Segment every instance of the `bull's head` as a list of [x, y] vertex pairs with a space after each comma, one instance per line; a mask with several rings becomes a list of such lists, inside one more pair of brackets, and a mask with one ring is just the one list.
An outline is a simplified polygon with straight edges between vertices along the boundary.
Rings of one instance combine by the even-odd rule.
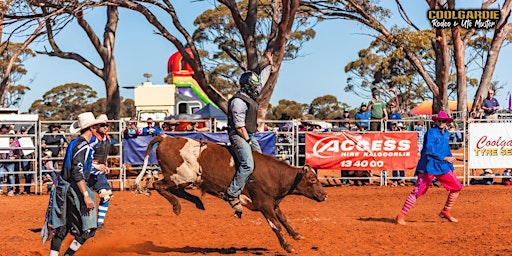
[[316, 174], [313, 170], [311, 166], [305, 165], [299, 172], [301, 173], [297, 174], [302, 176], [301, 180], [298, 183], [295, 189], [294, 193], [300, 194], [305, 196], [308, 198], [315, 200], [319, 202], [326, 200], [327, 194], [324, 189]]

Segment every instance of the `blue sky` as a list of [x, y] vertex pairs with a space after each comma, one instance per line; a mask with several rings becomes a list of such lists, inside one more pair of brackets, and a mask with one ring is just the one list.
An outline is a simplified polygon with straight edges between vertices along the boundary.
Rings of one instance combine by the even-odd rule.
[[[302, 51], [303, 57], [283, 64], [279, 74], [278, 83], [270, 101], [275, 106], [280, 99], [287, 99], [309, 104], [314, 98], [330, 94], [336, 96], [339, 101], [355, 108], [363, 101], [367, 101], [370, 96], [363, 98], [343, 92], [347, 77], [343, 69], [347, 63], [356, 59], [359, 50], [367, 47], [372, 38], [369, 34], [375, 33], [354, 22], [341, 20], [324, 22], [314, 27], [317, 33], [315, 39], [306, 43]], [[120, 86], [135, 86], [146, 80], [142, 75], [147, 72], [153, 75], [150, 80], [155, 84], [163, 83], [163, 79], [167, 74], [166, 66], [168, 58], [177, 50], [172, 44], [154, 33], [154, 29], [137, 13], [121, 11], [115, 49], [119, 82]], [[32, 87], [22, 101], [21, 110], [26, 111], [34, 100], [40, 99], [45, 92], [58, 85], [75, 82], [87, 84], [98, 92], [99, 97], [105, 97], [105, 91], [103, 82], [80, 64], [74, 61], [40, 55], [25, 62], [28, 73], [19, 83]], [[57, 36], [58, 43], [62, 50], [79, 52], [98, 66], [102, 66], [97, 55], [81, 30], [75, 26]], [[194, 28], [192, 24], [195, 17], [205, 10], [212, 7], [208, 2], [191, 2], [190, 1], [173, 1], [182, 23], [191, 34]], [[422, 28], [430, 28], [426, 16], [427, 6], [425, 2], [405, 1], [404, 5], [412, 20]], [[512, 56], [512, 47], [504, 47], [500, 55], [500, 60], [496, 68], [494, 79], [506, 84], [512, 79], [505, 57]], [[95, 11], [87, 14], [86, 19], [97, 22], [93, 24], [101, 34], [104, 24], [104, 12]], [[496, 96], [502, 107], [506, 107], [510, 85], [504, 90], [498, 91]], [[477, 9], [481, 5], [481, 0], [465, 0], [465, 8]], [[388, 5], [395, 15], [388, 23], [404, 25], [398, 16], [394, 5]], [[133, 90], [121, 89], [121, 96], [133, 99]], [[31, 45], [31, 49], [40, 50], [44, 48], [45, 42]], [[475, 90], [470, 90], [467, 97], [472, 101]], [[481, 77], [477, 71], [469, 76]], [[395, 1], [381, 1], [385, 5]]]

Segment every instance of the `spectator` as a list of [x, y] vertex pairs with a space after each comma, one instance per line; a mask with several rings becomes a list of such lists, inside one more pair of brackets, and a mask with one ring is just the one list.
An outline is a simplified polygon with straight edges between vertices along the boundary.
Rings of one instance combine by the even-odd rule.
[[284, 121], [286, 122], [279, 123], [279, 131], [283, 131], [285, 132], [292, 131], [292, 128], [293, 124], [290, 120], [290, 116], [288, 114], [284, 113], [282, 113], [280, 119], [278, 120]]
[[374, 88], [372, 90], [372, 98], [368, 104], [368, 106], [371, 111], [371, 117], [370, 130], [373, 131], [382, 131], [381, 122], [388, 119], [388, 116], [386, 108], [386, 104], [384, 101], [380, 100], [380, 94], [378, 89]]
[[169, 130], [169, 132], [177, 132], [178, 130], [179, 122], [177, 120], [173, 119], [172, 118], [168, 124]]
[[450, 134], [450, 145], [451, 149], [458, 149], [461, 147], [461, 143], [463, 140], [462, 134], [460, 130], [456, 129], [455, 125], [452, 122], [448, 127]]
[[157, 136], [162, 132], [160, 128], [156, 126], [153, 125], [153, 119], [151, 118], [146, 119], [147, 127], [144, 127], [142, 130], [142, 135], [145, 136]]
[[0, 128], [0, 134], [8, 134], [8, 133], [10, 129], [8, 125], [2, 124]]
[[359, 131], [366, 131], [369, 127], [369, 120], [371, 117], [371, 112], [368, 110], [366, 102], [362, 102], [359, 110], [355, 115], [356, 125]]
[[48, 149], [43, 152], [42, 161], [42, 165], [41, 169], [45, 171], [43, 175], [43, 185], [47, 185], [47, 192], [50, 192], [51, 189], [53, 184], [54, 179], [57, 175], [58, 174], [54, 173], [55, 169], [54, 167], [54, 163], [52, 159], [52, 152]]
[[512, 168], [507, 168], [509, 169], [505, 169], [502, 175], [503, 176], [508, 176], [510, 177], [505, 178], [502, 178], [502, 184], [505, 185], [512, 185], [512, 182], [510, 176], [511, 176], [512, 176]]
[[493, 183], [493, 179], [494, 175], [492, 169], [485, 169], [482, 174], [479, 175], [484, 178], [478, 179], [474, 179], [474, 178], [470, 180], [470, 184], [474, 185], [478, 184], [483, 185], [492, 185]]
[[[392, 185], [393, 187], [398, 186], [405, 186], [405, 171], [403, 170], [393, 170], [392, 173], [393, 178], [392, 181]], [[402, 122], [398, 122], [396, 121], [392, 123], [391, 127], [392, 131], [398, 132], [406, 130], [405, 129], [404, 125]]]
[[351, 126], [350, 122], [346, 121], [342, 122], [343, 126], [339, 128], [340, 130], [341, 131], [351, 131]]
[[[12, 161], [20, 158], [20, 151], [19, 146], [20, 148], [19, 142], [13, 137], [9, 137], [9, 151], [6, 153], [1, 153], [0, 156], [1, 160], [0, 165], [0, 172], [8, 174], [8, 191], [7, 196], [14, 196], [15, 194], [14, 188], [15, 182], [15, 162]], [[3, 182], [4, 174], [2, 174], [2, 177], [0, 177], [0, 186]]]
[[389, 107], [390, 108], [387, 125], [387, 130], [391, 131], [392, 129], [393, 131], [392, 124], [397, 122], [401, 123], [402, 118], [400, 114], [397, 110], [397, 108], [395, 104], [393, 103], [391, 103]]
[[423, 142], [424, 134], [426, 130], [424, 126], [424, 122], [425, 121], [421, 120], [417, 122], [415, 128], [414, 126], [414, 131], [417, 131], [418, 133], [418, 149], [421, 153], [422, 145], [423, 147]]
[[[48, 130], [43, 136], [41, 140], [41, 147], [43, 151], [47, 149], [52, 152], [52, 157], [55, 158], [59, 157], [59, 154], [61, 150], [67, 147], [67, 141], [64, 135], [60, 132], [61, 124], [54, 123], [49, 125]], [[54, 168], [58, 170], [58, 161], [54, 161]]]
[[490, 119], [486, 122], [497, 122], [498, 117], [497, 112], [500, 108], [500, 106], [498, 101], [494, 96], [495, 92], [492, 88], [488, 91], [488, 95], [487, 98], [483, 100], [481, 107], [484, 111], [484, 119]]
[[131, 118], [128, 122], [128, 124], [124, 131], [123, 130], [124, 138], [135, 138], [143, 133], [142, 132], [137, 126], [137, 123], [135, 119], [133, 118]]

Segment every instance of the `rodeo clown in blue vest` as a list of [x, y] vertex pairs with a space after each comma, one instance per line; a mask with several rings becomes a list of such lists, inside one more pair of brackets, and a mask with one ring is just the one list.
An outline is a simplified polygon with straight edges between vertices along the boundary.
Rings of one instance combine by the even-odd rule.
[[253, 134], [257, 132], [257, 118], [259, 105], [257, 99], [263, 87], [266, 83], [272, 70], [273, 60], [273, 54], [267, 51], [266, 56], [270, 64], [264, 68], [259, 75], [252, 71], [247, 71], [242, 74], [239, 80], [240, 89], [228, 102], [228, 134], [235, 156], [240, 163], [231, 183], [223, 197], [235, 211], [235, 216], [240, 218], [243, 210], [239, 197], [243, 190], [246, 183], [253, 171], [255, 166], [252, 151], [262, 152], [258, 141], [254, 138]]
[[65, 253], [65, 255], [74, 255], [77, 250], [90, 238], [94, 236], [97, 228], [95, 204], [95, 198], [94, 194], [87, 185], [88, 178], [91, 171], [92, 161], [94, 152], [89, 143], [94, 135], [97, 124], [104, 123], [104, 121], [95, 119], [94, 115], [90, 111], [79, 115], [78, 120], [73, 123], [70, 128], [70, 133], [75, 133], [80, 132], [80, 136], [69, 143], [65, 156], [62, 170], [59, 174], [50, 193], [50, 198], [45, 221], [41, 234], [43, 237], [43, 244], [47, 239], [51, 239], [50, 256], [55, 256], [59, 255], [60, 248], [64, 239], [69, 232], [74, 236], [74, 239]]
[[108, 118], [104, 113], [96, 118], [98, 120], [103, 121], [103, 123], [97, 124], [94, 135], [90, 142], [91, 147], [94, 149], [94, 153], [91, 174], [88, 180], [88, 186], [96, 192], [100, 198], [98, 209], [98, 220], [97, 224], [98, 228], [102, 227], [109, 205], [110, 200], [113, 196], [111, 187], [106, 175], [110, 172], [110, 170], [107, 164], [107, 159], [112, 144], [110, 136], [108, 134], [109, 127]]

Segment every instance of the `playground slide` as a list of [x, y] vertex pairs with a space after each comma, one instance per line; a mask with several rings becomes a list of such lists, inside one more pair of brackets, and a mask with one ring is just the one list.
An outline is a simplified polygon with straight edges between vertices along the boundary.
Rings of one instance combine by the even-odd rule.
[[173, 79], [173, 84], [177, 87], [189, 87], [192, 91], [192, 92], [196, 94], [198, 98], [202, 100], [205, 104], [212, 104], [216, 106], [216, 104], [211, 101], [206, 94], [198, 84], [192, 77], [188, 76], [174, 76]]

